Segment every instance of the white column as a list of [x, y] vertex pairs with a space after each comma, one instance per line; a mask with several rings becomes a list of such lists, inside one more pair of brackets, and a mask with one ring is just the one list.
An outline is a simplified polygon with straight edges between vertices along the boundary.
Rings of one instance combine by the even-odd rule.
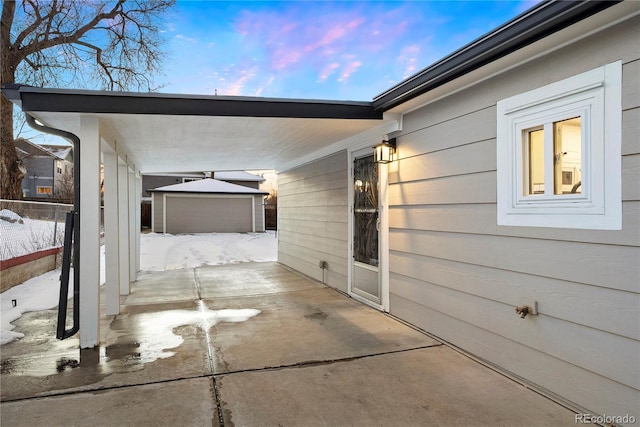
[[80, 120], [80, 183], [81, 192], [80, 197], [80, 263], [73, 268], [79, 268], [80, 304], [79, 310], [80, 324], [80, 348], [91, 348], [97, 346], [99, 342], [100, 292], [100, 157], [99, 119], [95, 118], [82, 116]]
[[136, 178], [136, 239], [136, 246], [135, 251], [136, 265], [135, 263], [136, 272], [139, 272], [141, 268], [140, 258], [141, 222], [142, 183], [142, 177], [138, 171]]
[[389, 296], [390, 291], [389, 268], [389, 213], [388, 190], [389, 164], [379, 164], [379, 193], [380, 207], [379, 216], [380, 220], [379, 237], [380, 262], [379, 269], [381, 289], [380, 302], [385, 312], [389, 312], [390, 307]]
[[129, 232], [128, 189], [128, 168], [126, 164], [122, 162], [118, 164], [118, 210], [119, 232], [119, 261], [120, 267], [119, 271], [120, 275], [120, 295], [128, 295], [130, 291], [129, 260]]
[[119, 276], [119, 255], [118, 190], [118, 160], [117, 155], [112, 151], [108, 153], [106, 149], [103, 153], [104, 175], [104, 218], [105, 240], [105, 265], [106, 281], [105, 285], [106, 305], [106, 315], [112, 315], [119, 314], [119, 310], [120, 306], [119, 301], [120, 293]]
[[129, 234], [128, 238], [129, 244], [129, 276], [131, 282], [135, 282], [137, 274], [136, 265], [136, 234], [140, 232], [136, 228], [136, 214], [139, 210], [136, 206], [136, 193], [137, 189], [135, 173], [134, 169], [128, 168], [128, 198], [129, 204], [128, 208], [129, 214]]

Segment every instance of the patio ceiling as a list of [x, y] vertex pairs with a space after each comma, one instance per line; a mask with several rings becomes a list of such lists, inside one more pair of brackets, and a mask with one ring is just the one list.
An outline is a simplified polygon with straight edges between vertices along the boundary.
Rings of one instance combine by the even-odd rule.
[[23, 86], [4, 88], [3, 93], [44, 125], [79, 135], [81, 118], [86, 116], [99, 118], [102, 136], [108, 141], [120, 146], [118, 151], [128, 153], [131, 162], [143, 173], [245, 169], [283, 169], [305, 158], [364, 132], [374, 138], [380, 138], [395, 121], [383, 118], [383, 113], [375, 111], [371, 103], [359, 102], [178, 95], [46, 89]]

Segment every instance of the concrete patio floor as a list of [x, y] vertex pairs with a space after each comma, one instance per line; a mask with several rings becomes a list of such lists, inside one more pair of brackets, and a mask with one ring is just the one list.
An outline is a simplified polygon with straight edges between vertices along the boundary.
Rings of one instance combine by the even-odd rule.
[[[466, 357], [403, 323], [274, 263], [249, 263], [162, 272], [143, 272], [124, 301], [120, 316], [101, 316], [101, 347], [79, 351], [77, 337], [60, 342], [55, 339], [56, 310], [28, 313], [16, 322], [18, 330], [26, 332], [26, 338], [0, 347], [2, 367], [1, 380], [0, 424], [4, 427], [14, 426], [127, 425], [180, 426], [439, 426], [458, 425], [481, 426], [550, 426], [575, 425], [573, 412]], [[258, 309], [261, 313], [242, 322], [225, 309]]]

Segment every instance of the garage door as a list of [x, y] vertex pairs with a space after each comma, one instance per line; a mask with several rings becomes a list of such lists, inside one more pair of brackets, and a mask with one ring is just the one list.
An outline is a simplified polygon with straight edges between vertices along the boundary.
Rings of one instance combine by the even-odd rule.
[[253, 228], [253, 219], [252, 208], [253, 198], [223, 198], [201, 197], [178, 197], [167, 195], [166, 202], [166, 232], [174, 234], [183, 233], [228, 232], [251, 232]]

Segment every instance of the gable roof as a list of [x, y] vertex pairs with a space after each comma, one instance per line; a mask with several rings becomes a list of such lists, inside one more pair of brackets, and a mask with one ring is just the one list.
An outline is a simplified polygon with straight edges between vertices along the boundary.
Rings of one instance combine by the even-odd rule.
[[189, 193], [212, 194], [244, 194], [267, 195], [268, 192], [239, 185], [215, 179], [207, 178], [199, 180], [193, 181], [161, 187], [147, 191], [151, 192], [166, 193]]
[[72, 150], [71, 146], [67, 147], [63, 146], [41, 145], [34, 143], [27, 139], [21, 138], [16, 138], [15, 143], [16, 149], [24, 153], [25, 156], [32, 156], [37, 155], [49, 157], [59, 160], [65, 160]]
[[261, 182], [265, 181], [265, 178], [259, 176], [245, 171], [214, 171], [214, 178], [219, 180], [230, 181], [236, 181], [257, 182]]
[[71, 146], [63, 146], [57, 145], [41, 144], [40, 146], [51, 153], [58, 158], [67, 160], [70, 155], [72, 155], [73, 147]]

